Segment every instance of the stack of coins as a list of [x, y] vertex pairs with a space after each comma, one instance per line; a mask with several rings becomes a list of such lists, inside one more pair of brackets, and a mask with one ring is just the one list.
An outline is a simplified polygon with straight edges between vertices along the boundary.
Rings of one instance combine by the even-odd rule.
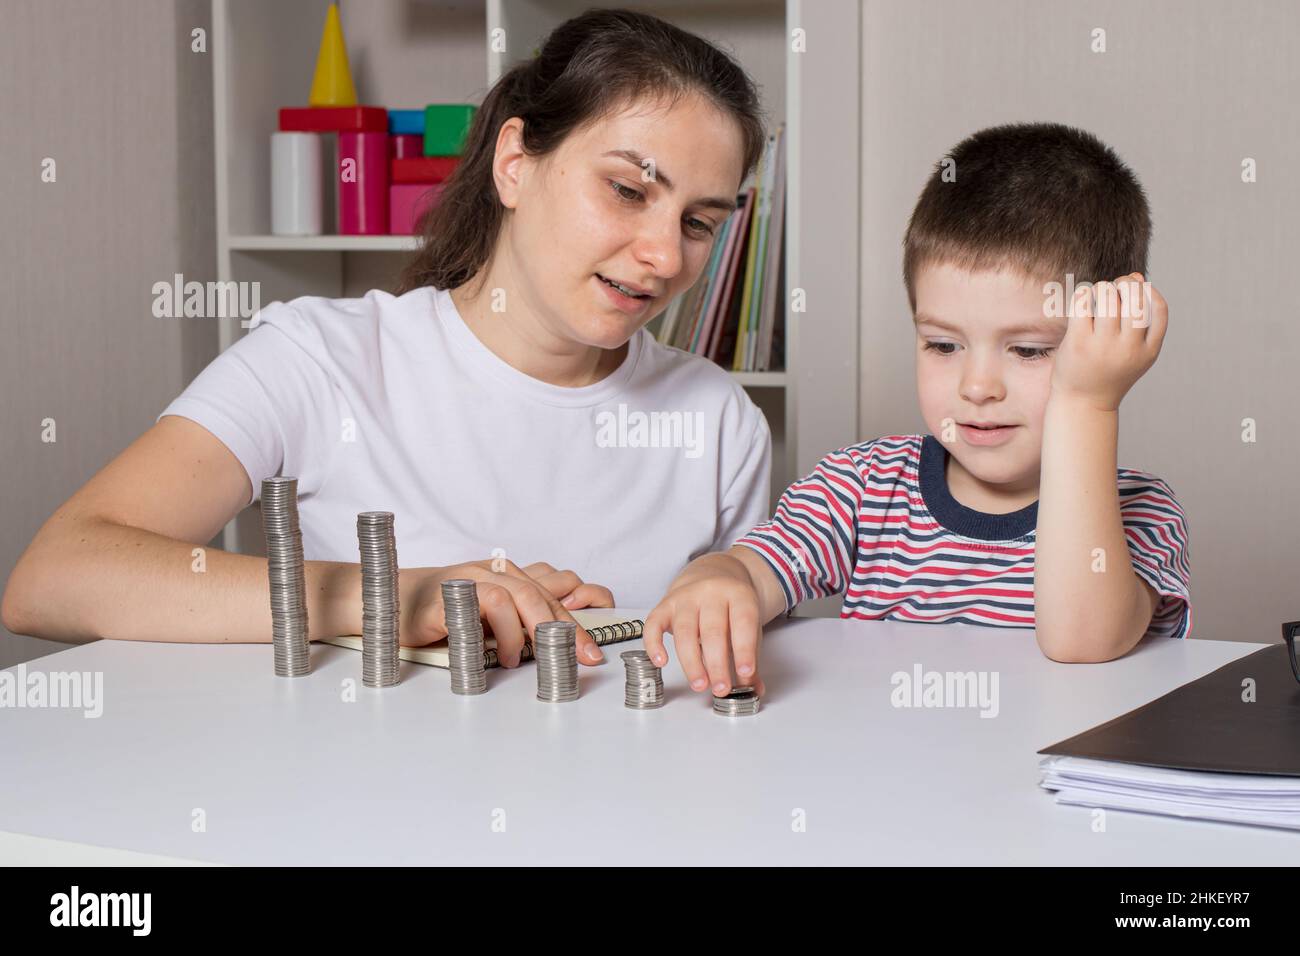
[[579, 697], [578, 678], [578, 665], [576, 649], [576, 623], [555, 621], [540, 623], [536, 626], [534, 636], [534, 653], [537, 666], [537, 699], [548, 702], [566, 702], [575, 700]]
[[363, 684], [368, 687], [386, 687], [399, 683], [399, 628], [400, 616], [397, 560], [393, 512], [361, 512], [357, 517], [357, 532], [360, 555], [363, 612], [362, 629], [362, 670]]
[[444, 580], [441, 585], [448, 637], [450, 679], [452, 692], [459, 695], [477, 695], [486, 692], [485, 659], [483, 632], [475, 581], [466, 579]]
[[625, 706], [634, 709], [657, 709], [665, 704], [664, 688], [661, 669], [653, 664], [645, 650], [628, 650], [619, 655], [625, 664]]
[[752, 686], [741, 686], [733, 688], [731, 692], [724, 697], [714, 697], [713, 706], [714, 713], [732, 717], [756, 715], [760, 709], [760, 699]]
[[276, 676], [287, 677], [305, 676], [310, 670], [304, 560], [297, 506], [297, 479], [293, 477], [273, 477], [262, 480], [261, 507], [266, 546], [273, 632], [274, 669]]

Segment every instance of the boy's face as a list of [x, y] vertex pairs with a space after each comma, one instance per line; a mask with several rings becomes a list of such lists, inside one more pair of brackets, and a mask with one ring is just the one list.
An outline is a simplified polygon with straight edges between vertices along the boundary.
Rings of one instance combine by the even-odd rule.
[[[915, 276], [916, 371], [921, 412], [928, 428], [947, 448], [956, 467], [976, 481], [964, 482], [965, 475], [948, 475], [963, 481], [964, 489], [984, 493], [989, 504], [1022, 507], [1037, 497], [1042, 441], [1042, 425], [1049, 394], [1055, 351], [1066, 334], [1066, 319], [1045, 317], [1042, 283], [1015, 269], [972, 272], [946, 263], [923, 266]], [[1004, 426], [996, 431], [979, 431], [967, 423], [993, 423]], [[961, 502], [980, 509], [982, 503]]]

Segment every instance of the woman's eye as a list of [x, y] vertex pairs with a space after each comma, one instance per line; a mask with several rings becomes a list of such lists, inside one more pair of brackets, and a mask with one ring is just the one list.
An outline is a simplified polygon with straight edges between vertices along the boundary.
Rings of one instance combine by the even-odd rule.
[[623, 200], [634, 202], [642, 199], [642, 194], [638, 191], [616, 181], [611, 180], [610, 183], [615, 193]]
[[[619, 199], [625, 202], [634, 203], [641, 201], [644, 197], [642, 193], [615, 180], [608, 180], [609, 184]], [[693, 233], [699, 236], [710, 236], [714, 234], [714, 230], [708, 223], [693, 217], [687, 221], [687, 228]]]
[[950, 355], [954, 353], [942, 350], [946, 348], [956, 349], [955, 343], [927, 341], [924, 347], [925, 350], [933, 351], [940, 355]]

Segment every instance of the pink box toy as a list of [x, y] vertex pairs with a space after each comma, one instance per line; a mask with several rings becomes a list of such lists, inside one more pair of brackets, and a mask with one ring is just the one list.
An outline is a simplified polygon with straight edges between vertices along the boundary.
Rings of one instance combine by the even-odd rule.
[[395, 235], [413, 235], [419, 218], [429, 207], [436, 203], [443, 189], [443, 184], [394, 184], [389, 187], [389, 221], [391, 233]]

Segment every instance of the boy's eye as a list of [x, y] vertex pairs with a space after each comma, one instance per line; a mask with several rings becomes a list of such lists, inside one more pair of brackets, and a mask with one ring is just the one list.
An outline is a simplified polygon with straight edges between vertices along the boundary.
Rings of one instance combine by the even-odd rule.
[[1028, 361], [1035, 361], [1044, 358], [1054, 350], [1054, 348], [1048, 347], [1022, 347], [1018, 346], [1012, 348], [1020, 357]]
[[933, 351], [941, 355], [949, 355], [954, 354], [950, 351], [944, 351], [944, 349], [949, 348], [955, 349], [955, 343], [927, 341], [924, 347], [925, 350]]
[[[1033, 347], [1013, 346], [1012, 350], [1023, 360], [1029, 362], [1041, 360], [1056, 350], [1054, 347]], [[927, 341], [924, 349], [943, 356], [952, 355], [956, 347], [955, 343]]]

